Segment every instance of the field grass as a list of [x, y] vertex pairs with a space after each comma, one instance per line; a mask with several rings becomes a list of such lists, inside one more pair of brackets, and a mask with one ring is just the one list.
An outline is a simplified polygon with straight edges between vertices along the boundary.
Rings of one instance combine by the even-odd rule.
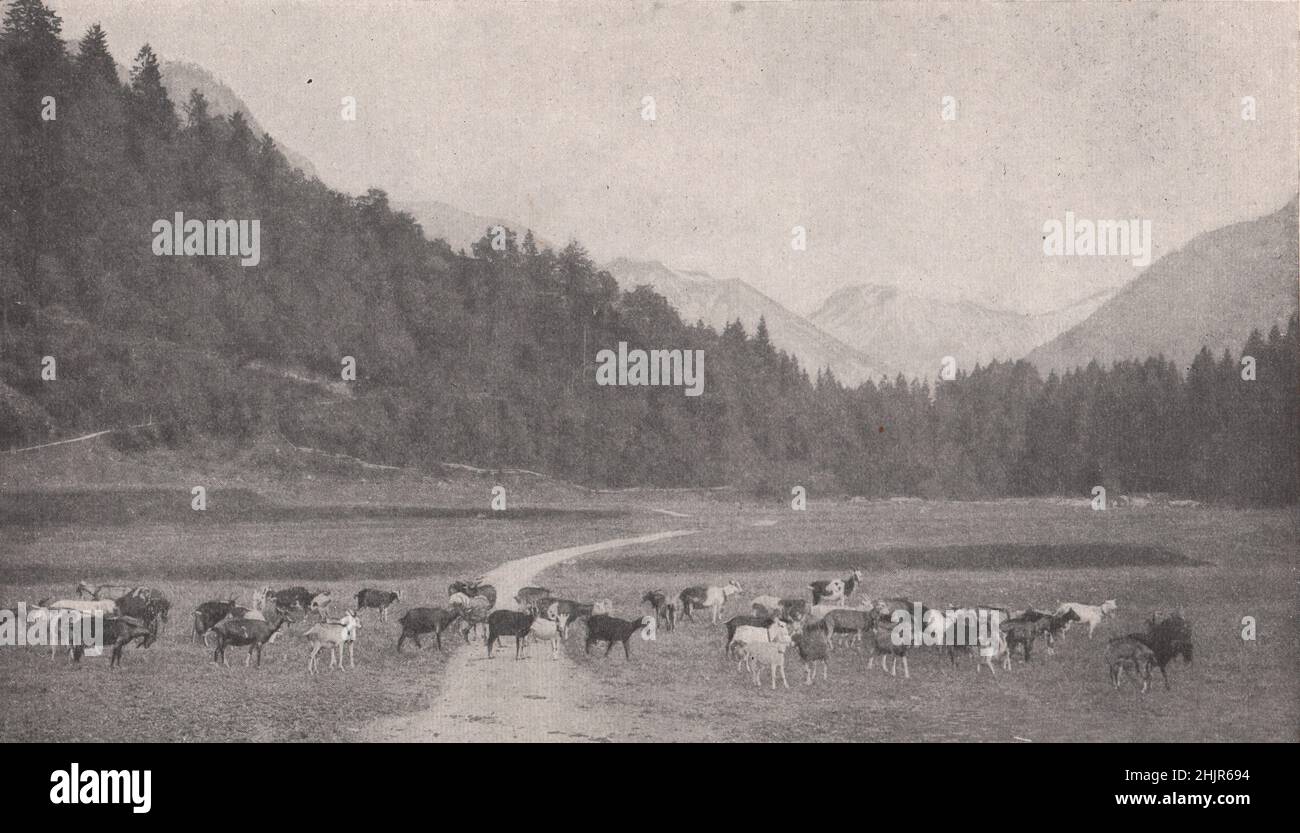
[[[910, 658], [912, 680], [887, 676], [854, 651], [834, 652], [829, 682], [805, 687], [797, 655], [787, 663], [792, 690], [758, 688], [722, 656], [723, 628], [689, 623], [653, 642], [634, 640], [630, 663], [617, 648], [610, 658], [583, 655], [580, 635], [567, 646], [570, 654], [590, 675], [603, 702], [640, 713], [650, 725], [690, 726], [698, 740], [983, 741], [1295, 741], [1300, 727], [1294, 513], [1151, 509], [1111, 515], [1012, 502], [1004, 504], [940, 504], [835, 509], [810, 516], [750, 512], [724, 524], [725, 531], [666, 542], [651, 553], [594, 558], [588, 565], [556, 568], [543, 577], [547, 587], [576, 598], [609, 598], [627, 619], [642, 615], [641, 594], [652, 587], [674, 594], [685, 585], [739, 580], [746, 590], [727, 613], [741, 612], [756, 595], [804, 596], [812, 578], [839, 576], [852, 565], [867, 567], [867, 595], [906, 596], [932, 604], [1053, 605], [1059, 600], [1119, 599], [1120, 614], [1091, 640], [1075, 628], [1051, 658], [1040, 644], [1030, 667], [1017, 660], [1010, 673], [974, 675], [969, 660], [953, 671], [930, 649], [917, 649]], [[1107, 637], [1137, 631], [1150, 613], [1179, 609], [1194, 624], [1196, 663], [1171, 666], [1172, 690], [1158, 684], [1144, 697], [1131, 687], [1116, 692], [1110, 687], [1102, 655]], [[1048, 540], [1061, 547], [1026, 550], [1046, 558], [1038, 567], [1021, 558], [1013, 569], [977, 559], [972, 570], [950, 564], [953, 547], [987, 543], [994, 539], [1022, 543]], [[1189, 561], [1181, 566], [1109, 566], [1120, 544], [1180, 555]], [[889, 553], [903, 540], [913, 540], [907, 561], [875, 556], [873, 542]], [[1256, 617], [1260, 638], [1250, 644], [1240, 639], [1242, 616]], [[833, 566], [826, 549], [862, 555]], [[1071, 554], [1070, 569], [1061, 569], [1058, 554]], [[937, 554], [939, 570], [927, 568], [927, 554]]]
[[[581, 626], [566, 648], [599, 700], [673, 729], [672, 737], [739, 740], [1297, 740], [1297, 512], [1150, 508], [1099, 513], [1049, 502], [811, 504], [808, 513], [715, 497], [654, 493], [566, 498], [561, 511], [522, 511], [497, 518], [452, 502], [446, 511], [430, 498], [372, 500], [355, 484], [343, 504], [366, 507], [338, 513], [316, 494], [282, 504], [252, 492], [210, 490], [209, 501], [230, 514], [191, 513], [186, 489], [175, 509], [170, 491], [104, 489], [98, 497], [60, 489], [65, 511], [32, 510], [33, 496], [0, 493], [0, 603], [69, 595], [76, 579], [130, 581], [159, 586], [175, 603], [169, 633], [150, 649], [128, 648], [122, 669], [109, 671], [107, 658], [86, 658], [79, 668], [34, 648], [0, 648], [0, 741], [102, 741], [349, 740], [368, 720], [428, 707], [440, 688], [445, 660], [432, 648], [395, 653], [397, 624], [366, 617], [355, 671], [308, 678], [300, 626], [267, 648], [262, 669], [244, 669], [240, 652], [231, 654], [231, 670], [213, 666], [211, 654], [189, 640], [188, 613], [201, 600], [248, 595], [262, 583], [329, 589], [344, 603], [363, 584], [397, 589], [403, 595], [393, 619], [407, 606], [442, 603], [450, 580], [480, 574], [504, 561], [548, 550], [666, 529], [699, 529], [695, 535], [562, 564], [543, 575], [548, 587], [579, 599], [612, 598], [622, 616], [639, 615], [642, 592], [738, 579], [746, 588], [733, 613], [757, 594], [805, 595], [807, 582], [861, 566], [871, 595], [907, 595], [931, 603], [1034, 604], [1119, 598], [1120, 617], [1092, 642], [1075, 630], [1056, 655], [996, 677], [949, 671], [922, 650], [912, 661], [913, 679], [887, 678], [852, 652], [835, 652], [829, 682], [804, 689], [797, 659], [790, 660], [791, 691], [758, 689], [722, 659], [721, 628], [688, 624], [652, 643], [634, 639], [632, 660], [582, 655]], [[1195, 628], [1197, 662], [1172, 668], [1173, 691], [1111, 691], [1100, 658], [1106, 636], [1137, 629], [1150, 611], [1182, 608]], [[1241, 616], [1258, 619], [1260, 639], [1248, 645], [1238, 638]]]

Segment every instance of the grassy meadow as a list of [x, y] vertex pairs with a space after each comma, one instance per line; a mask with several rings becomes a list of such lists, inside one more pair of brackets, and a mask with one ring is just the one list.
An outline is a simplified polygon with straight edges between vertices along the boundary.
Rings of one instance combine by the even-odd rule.
[[[739, 580], [746, 589], [727, 610], [740, 613], [757, 594], [806, 595], [807, 582], [862, 568], [869, 596], [905, 595], [933, 605], [958, 602], [1018, 606], [1118, 598], [1120, 611], [1092, 641], [1076, 628], [1050, 658], [1039, 644], [1033, 663], [992, 678], [965, 665], [953, 671], [925, 648], [910, 656], [911, 679], [888, 677], [852, 650], [833, 653], [829, 681], [805, 688], [797, 657], [789, 660], [790, 691], [758, 688], [722, 658], [722, 628], [701, 621], [632, 645], [633, 659], [582, 654], [582, 626], [574, 628], [566, 650], [583, 675], [574, 682], [595, 699], [700, 740], [977, 740], [981, 741], [1296, 740], [1298, 689], [1295, 512], [1153, 507], [1096, 512], [1063, 501], [810, 503], [807, 512], [720, 496], [653, 492], [587, 496], [500, 514], [462, 500], [442, 509], [427, 495], [400, 503], [377, 486], [373, 501], [354, 488], [343, 506], [307, 494], [282, 504], [251, 488], [212, 489], [206, 513], [190, 511], [187, 490], [62, 488], [45, 500], [22, 490], [0, 491], [0, 603], [70, 595], [77, 579], [147, 584], [161, 588], [175, 605], [167, 633], [150, 649], [128, 648], [122, 668], [109, 671], [107, 657], [85, 659], [79, 667], [36, 648], [0, 647], [0, 741], [239, 741], [350, 740], [371, 719], [427, 708], [438, 693], [446, 660], [433, 647], [396, 652], [397, 618], [407, 606], [442, 604], [451, 579], [478, 575], [507, 560], [563, 547], [668, 529], [695, 529], [697, 534], [564, 562], [538, 578], [559, 594], [581, 599], [610, 598], [621, 616], [640, 616], [644, 591]], [[201, 600], [249, 596], [261, 584], [329, 589], [343, 607], [362, 585], [397, 589], [402, 595], [387, 624], [366, 616], [354, 671], [309, 678], [301, 624], [266, 648], [262, 669], [244, 669], [238, 648], [227, 671], [191, 638], [189, 613]], [[1179, 608], [1194, 624], [1196, 663], [1171, 666], [1172, 691], [1111, 690], [1101, 658], [1107, 636], [1138, 630], [1149, 613]], [[1259, 640], [1248, 644], [1238, 637], [1244, 615], [1258, 620]]]

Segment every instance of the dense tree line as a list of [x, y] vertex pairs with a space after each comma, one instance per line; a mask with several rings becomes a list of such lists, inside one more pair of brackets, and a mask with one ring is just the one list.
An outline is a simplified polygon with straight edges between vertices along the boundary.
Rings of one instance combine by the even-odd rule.
[[[163, 425], [161, 441], [181, 446], [211, 436], [246, 442], [276, 431], [297, 443], [401, 465], [454, 460], [489, 467], [526, 467], [594, 485], [733, 485], [784, 496], [795, 483], [815, 492], [984, 498], [1012, 495], [1089, 494], [1093, 486], [1260, 503], [1294, 502], [1297, 495], [1297, 323], [1245, 342], [1257, 378], [1245, 381], [1238, 356], [1201, 353], [1186, 370], [1160, 357], [1047, 377], [1025, 362], [995, 363], [934, 384], [900, 377], [848, 388], [824, 371], [813, 377], [771, 343], [764, 326], [749, 334], [737, 321], [722, 331], [683, 322], [664, 298], [644, 287], [623, 293], [575, 241], [558, 251], [538, 247], [531, 234], [486, 235], [467, 253], [426, 238], [411, 216], [391, 209], [384, 191], [345, 196], [289, 167], [270, 135], [254, 136], [242, 116], [216, 117], [197, 91], [178, 108], [168, 99], [152, 49], [142, 46], [126, 79], [120, 78], [99, 26], [67, 46], [58, 17], [37, 0], [13, 0], [5, 11], [0, 37], [0, 297], [4, 315], [0, 361], [0, 446], [12, 447], [85, 430], [150, 421]], [[636, 348], [700, 349], [705, 353], [705, 395], [686, 398], [680, 388], [600, 387], [594, 382], [594, 355], [621, 340]], [[223, 257], [161, 257], [151, 253], [152, 224], [179, 211], [195, 219], [260, 219], [262, 255], [255, 269]], [[343, 355], [358, 360], [350, 398], [269, 376], [265, 368], [300, 369], [338, 380]], [[38, 374], [43, 355], [58, 358], [58, 382], [43, 382]], [[44, 119], [49, 95], [58, 116]]]

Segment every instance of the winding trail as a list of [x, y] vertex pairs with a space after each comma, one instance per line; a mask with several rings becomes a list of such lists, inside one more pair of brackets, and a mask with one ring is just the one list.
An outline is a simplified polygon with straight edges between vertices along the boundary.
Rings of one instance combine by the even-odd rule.
[[[361, 730], [362, 740], [385, 742], [533, 742], [639, 740], [638, 717], [600, 703], [587, 675], [563, 653], [554, 661], [545, 647], [533, 644], [526, 659], [514, 661], [513, 640], [508, 640], [490, 661], [481, 642], [459, 647], [443, 668], [444, 684], [435, 704], [425, 711], [373, 721]], [[691, 534], [697, 530], [674, 530], [551, 551], [507, 562], [484, 576], [484, 580], [496, 587], [501, 608], [510, 608], [517, 590], [534, 582], [539, 572], [568, 560], [591, 553]]]

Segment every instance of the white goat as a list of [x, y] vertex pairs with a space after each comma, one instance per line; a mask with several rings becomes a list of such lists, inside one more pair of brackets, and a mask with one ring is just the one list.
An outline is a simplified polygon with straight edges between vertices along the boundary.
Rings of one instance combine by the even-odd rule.
[[567, 632], [568, 614], [558, 612], [558, 604], [554, 603], [547, 609], [547, 618], [539, 617], [535, 618], [526, 635], [530, 635], [537, 641], [550, 643], [552, 660], [558, 659], [559, 648]]
[[716, 586], [708, 586], [703, 606], [711, 610], [711, 623], [718, 624], [724, 606], [731, 596], [743, 591], [742, 587], [736, 580], [731, 580], [725, 585], [720, 587]]
[[760, 666], [766, 664], [771, 668], [771, 686], [775, 691], [777, 675], [779, 675], [785, 688], [789, 688], [784, 666], [785, 655], [790, 643], [786, 642], [756, 642], [743, 644], [742, 649], [742, 661], [752, 669], [754, 685], [760, 685]]
[[338, 653], [337, 667], [343, 669], [344, 650], [348, 649], [349, 667], [355, 668], [355, 644], [361, 621], [350, 609], [341, 619], [318, 623], [310, 628], [305, 635], [311, 647], [309, 658], [308, 669], [311, 674], [317, 674], [319, 652], [328, 645], [330, 652], [330, 670], [336, 667], [335, 653], [336, 649]]
[[739, 656], [737, 671], [745, 664], [743, 646], [759, 642], [788, 643], [792, 641], [791, 633], [785, 622], [776, 618], [767, 628], [745, 625], [738, 626], [728, 647], [728, 652]]
[[977, 675], [981, 665], [986, 665], [995, 678], [996, 674], [993, 664], [994, 659], [1002, 659], [1004, 670], [1011, 670], [1011, 658], [1007, 642], [1003, 633], [1000, 628], [995, 627], [987, 634], [979, 638], [979, 651], [980, 661], [976, 663], [975, 668]]
[[1092, 638], [1094, 630], [1100, 625], [1105, 617], [1113, 614], [1117, 609], [1116, 599], [1105, 600], [1101, 605], [1091, 605], [1069, 602], [1060, 604], [1055, 613], [1059, 615], [1071, 611], [1077, 615], [1081, 624], [1086, 623], [1089, 628], [1088, 632], [1089, 638]]
[[110, 600], [62, 599], [46, 602], [42, 606], [52, 609], [75, 610], [85, 614], [93, 614], [97, 612], [107, 615], [114, 615], [118, 613], [117, 601]]

